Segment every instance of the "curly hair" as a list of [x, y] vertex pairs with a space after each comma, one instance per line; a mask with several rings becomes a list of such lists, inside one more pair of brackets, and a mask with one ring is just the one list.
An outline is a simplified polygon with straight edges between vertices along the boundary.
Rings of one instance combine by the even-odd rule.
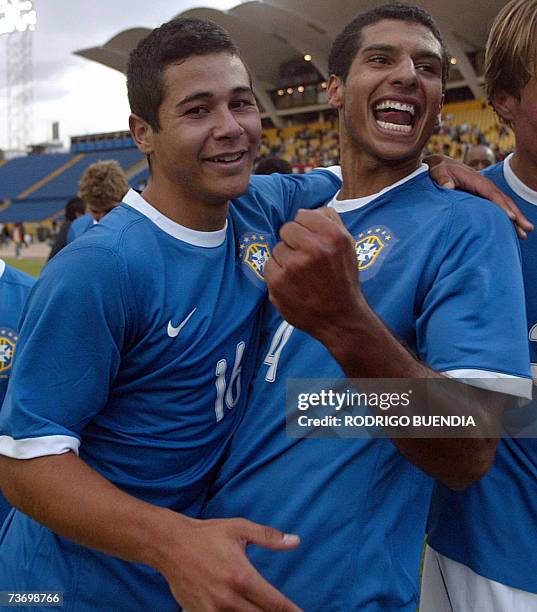
[[97, 162], [87, 167], [82, 176], [79, 185], [79, 197], [91, 208], [97, 210], [109, 207], [111, 202], [117, 203], [121, 201], [129, 188], [126, 176], [124, 172], [117, 161], [113, 160], [106, 160]]

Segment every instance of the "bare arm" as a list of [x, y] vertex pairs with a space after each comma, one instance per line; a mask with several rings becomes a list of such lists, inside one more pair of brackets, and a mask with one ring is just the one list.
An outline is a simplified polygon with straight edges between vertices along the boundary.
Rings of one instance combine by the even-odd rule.
[[176, 600], [190, 612], [227, 609], [240, 610], [270, 610], [293, 611], [299, 610], [260, 576], [245, 557], [246, 545], [253, 543], [275, 550], [285, 550], [298, 546], [298, 538], [242, 519], [200, 521], [142, 501], [123, 492], [101, 476], [73, 453], [26, 460], [13, 459], [0, 455], [0, 484], [7, 499], [16, 507], [45, 525], [53, 531], [80, 544], [126, 560], [147, 564], [164, 575]]
[[[331, 352], [349, 378], [444, 379], [444, 377], [416, 359], [390, 332], [369, 306], [366, 304], [356, 308], [356, 314], [344, 317], [337, 327], [324, 329], [318, 337]], [[462, 489], [479, 479], [486, 473], [492, 464], [499, 438], [412, 438], [398, 437], [391, 439], [404, 456], [427, 473], [455, 490]], [[486, 414], [490, 418], [501, 419], [503, 399], [500, 394], [466, 386], [465, 393], [452, 395], [453, 385], [464, 384], [452, 382], [449, 389], [439, 386], [434, 397], [435, 413], [448, 414], [453, 413], [453, 400], [464, 403], [457, 408], [463, 414]], [[367, 353], [356, 350], [357, 338], [368, 348]], [[488, 428], [494, 429], [489, 423]]]
[[[265, 279], [269, 288], [270, 299], [289, 323], [304, 330], [326, 345], [349, 378], [445, 378], [417, 360], [391, 333], [369, 306], [361, 291], [356, 270], [356, 259], [352, 239], [333, 210], [325, 209], [321, 211], [300, 211], [295, 223], [287, 224], [281, 231], [282, 242], [275, 247], [272, 258], [265, 267]], [[463, 488], [482, 476], [491, 465], [498, 440], [493, 438], [475, 439], [437, 439], [397, 438], [392, 441], [408, 459], [429, 474], [455, 489]], [[472, 388], [465, 398], [469, 405], [461, 407], [461, 412], [476, 410], [497, 419], [501, 417], [502, 395]], [[452, 408], [453, 396], [440, 392], [433, 400], [440, 414], [448, 414]], [[357, 345], [368, 346], [367, 353], [356, 349]]]

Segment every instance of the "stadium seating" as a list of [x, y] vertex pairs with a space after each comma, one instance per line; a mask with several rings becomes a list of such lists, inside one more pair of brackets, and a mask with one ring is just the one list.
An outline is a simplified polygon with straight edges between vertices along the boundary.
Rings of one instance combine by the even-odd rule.
[[0, 212], [0, 223], [16, 223], [20, 221], [42, 221], [53, 216], [64, 208], [66, 202], [63, 198], [58, 200], [26, 200], [16, 201], [7, 208]]
[[511, 130], [501, 124], [494, 112], [484, 99], [479, 100], [472, 100], [446, 105], [442, 113], [443, 119], [441, 126], [431, 140], [428, 146], [429, 152], [445, 153], [455, 158], [462, 159], [468, 145], [481, 144], [487, 144], [491, 146], [499, 159], [503, 159], [514, 147], [514, 135]]
[[339, 158], [337, 126], [335, 122], [327, 122], [323, 123], [314, 123], [303, 126], [290, 126], [280, 130], [274, 129], [264, 130], [260, 151], [260, 157], [281, 157], [287, 160], [296, 169], [319, 166], [328, 166], [338, 163]]
[[131, 149], [136, 146], [131, 136], [122, 136], [122, 137], [106, 138], [99, 140], [88, 140], [72, 142], [71, 151], [75, 153], [82, 152], [102, 151], [103, 150]]
[[70, 153], [60, 154], [39, 155], [15, 158], [0, 167], [0, 199], [13, 199], [33, 184], [61, 167], [72, 159], [73, 155]]
[[[137, 165], [145, 158], [136, 148], [127, 149], [95, 151], [87, 154], [77, 153], [35, 155], [17, 158], [0, 166], [0, 201], [11, 200], [0, 212], [0, 222], [39, 221], [52, 217], [63, 209], [66, 202], [78, 192], [78, 184], [83, 172], [90, 165], [102, 159], [116, 159], [128, 174], [129, 168]], [[136, 179], [132, 184], [137, 185]]]
[[[503, 159], [514, 147], [514, 135], [510, 130], [501, 124], [493, 111], [488, 105], [485, 99], [468, 101], [446, 105], [442, 114], [442, 123], [427, 145], [428, 153], [443, 153], [462, 160], [468, 145], [487, 143], [494, 149], [499, 160]], [[296, 172], [316, 166], [325, 166], [339, 163], [337, 121], [333, 122], [316, 123], [305, 126], [290, 126], [280, 130], [270, 129], [264, 130], [260, 152], [261, 157], [279, 156], [291, 163]]]
[[[144, 157], [132, 144], [132, 139], [126, 136], [84, 142], [77, 142], [71, 153], [36, 155], [14, 159], [0, 165], [0, 202], [9, 200], [8, 205], [0, 209], [0, 222], [41, 221], [55, 215], [63, 209], [66, 201], [78, 192], [78, 183], [83, 172], [90, 164], [103, 159], [116, 159], [125, 170], [133, 187], [140, 187], [149, 178], [149, 170], [144, 164]], [[442, 123], [427, 145], [427, 151], [443, 153], [462, 160], [468, 144], [487, 143], [494, 148], [499, 160], [514, 148], [514, 136], [508, 128], [500, 124], [496, 116], [484, 99], [450, 104], [444, 108]], [[264, 129], [260, 150], [260, 157], [282, 157], [291, 163], [294, 172], [303, 172], [317, 166], [327, 166], [339, 163], [339, 149], [337, 120], [299, 125], [293, 125], [280, 129]]]
[[56, 178], [39, 189], [32, 194], [32, 199], [39, 198], [47, 199], [54, 198], [69, 198], [78, 192], [78, 183], [83, 172], [90, 165], [98, 161], [106, 159], [116, 159], [125, 170], [139, 161], [144, 156], [136, 149], [128, 150], [100, 151], [85, 154], [81, 160]]
[[139, 172], [131, 177], [129, 181], [134, 188], [138, 188], [139, 185], [148, 181], [149, 175], [149, 168], [145, 167]]

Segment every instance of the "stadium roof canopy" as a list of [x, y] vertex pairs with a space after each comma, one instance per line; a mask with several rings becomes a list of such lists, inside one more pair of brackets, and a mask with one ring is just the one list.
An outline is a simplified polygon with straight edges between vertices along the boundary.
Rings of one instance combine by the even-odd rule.
[[[268, 92], [278, 88], [279, 69], [282, 63], [300, 58], [307, 54], [312, 55], [312, 62], [323, 76], [327, 77], [327, 57], [332, 42], [338, 33], [357, 13], [384, 4], [382, 0], [258, 0], [244, 2], [227, 11], [201, 7], [183, 12], [179, 16], [209, 18], [226, 28], [239, 46], [252, 73], [255, 93], [275, 124], [280, 125], [276, 110]], [[484, 49], [489, 26], [494, 17], [505, 4], [505, 0], [448, 0], [419, 0], [414, 2], [432, 13], [438, 24], [452, 55], [457, 58], [457, 67], [464, 80], [460, 85], [467, 85], [475, 97], [482, 95], [476, 73], [466, 54]], [[130, 50], [146, 35], [150, 32], [150, 28], [133, 28], [121, 32], [100, 46], [76, 51], [76, 55], [95, 61], [125, 73]]]

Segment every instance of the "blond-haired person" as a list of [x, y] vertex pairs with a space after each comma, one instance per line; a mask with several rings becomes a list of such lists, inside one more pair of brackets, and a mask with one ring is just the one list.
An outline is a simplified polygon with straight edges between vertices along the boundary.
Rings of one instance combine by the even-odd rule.
[[114, 160], [106, 160], [97, 162], [87, 167], [80, 180], [79, 195], [86, 205], [88, 213], [79, 218], [72, 223], [68, 234], [67, 243], [71, 242], [76, 238], [87, 231], [92, 225], [99, 222], [103, 217], [120, 203], [130, 187], [125, 174], [118, 162]]
[[[429, 528], [429, 542], [423, 576], [421, 611], [426, 612], [482, 612], [524, 612], [537, 610], [537, 425], [534, 419], [536, 400], [533, 404], [508, 415], [507, 427], [512, 436], [500, 442], [493, 467], [484, 478], [462, 492], [453, 492], [438, 484], [434, 493]], [[534, 225], [537, 221], [537, 0], [513, 0], [503, 8], [492, 25], [487, 46], [485, 79], [489, 101], [501, 120], [513, 129], [516, 140], [515, 151], [502, 162], [486, 169], [483, 173], [513, 199], [521, 211]], [[537, 236], [533, 234], [520, 243], [525, 287], [528, 333], [534, 382], [537, 374]]]

